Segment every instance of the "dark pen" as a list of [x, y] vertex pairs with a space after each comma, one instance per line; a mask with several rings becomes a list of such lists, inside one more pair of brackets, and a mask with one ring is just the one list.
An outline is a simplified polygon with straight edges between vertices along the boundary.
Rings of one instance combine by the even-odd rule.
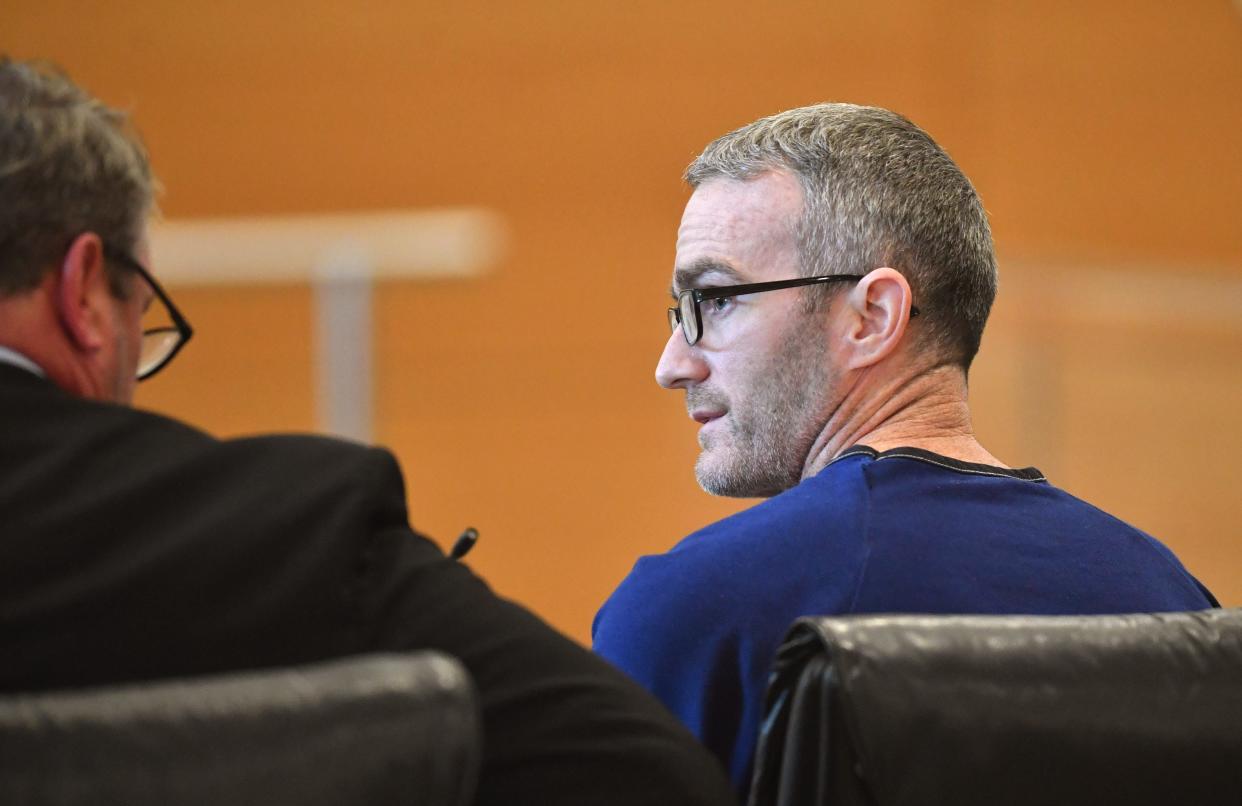
[[465, 556], [474, 546], [478, 539], [479, 533], [474, 527], [467, 527], [457, 539], [454, 544], [449, 554], [450, 559], [459, 560]]

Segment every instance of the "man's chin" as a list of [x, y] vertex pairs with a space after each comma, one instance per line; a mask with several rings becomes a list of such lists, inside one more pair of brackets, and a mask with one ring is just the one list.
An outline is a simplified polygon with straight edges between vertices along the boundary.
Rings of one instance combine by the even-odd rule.
[[721, 457], [715, 456], [708, 450], [703, 450], [696, 463], [695, 470], [696, 479], [703, 490], [709, 494], [724, 497], [748, 498], [769, 497], [782, 491], [784, 487], [767, 483], [753, 474], [745, 472], [734, 463], [720, 461]]

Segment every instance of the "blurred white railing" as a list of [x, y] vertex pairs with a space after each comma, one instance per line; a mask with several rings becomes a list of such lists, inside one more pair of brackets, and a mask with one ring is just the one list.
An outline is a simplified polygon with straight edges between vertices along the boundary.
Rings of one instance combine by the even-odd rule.
[[499, 261], [506, 236], [501, 218], [490, 211], [474, 208], [436, 210], [397, 210], [327, 215], [169, 220], [151, 226], [151, 248], [160, 281], [171, 286], [312, 283], [315, 302], [314, 360], [316, 380], [316, 408], [321, 429], [361, 441], [371, 440], [373, 408], [371, 286], [375, 279], [416, 278], [462, 278], [480, 275]]

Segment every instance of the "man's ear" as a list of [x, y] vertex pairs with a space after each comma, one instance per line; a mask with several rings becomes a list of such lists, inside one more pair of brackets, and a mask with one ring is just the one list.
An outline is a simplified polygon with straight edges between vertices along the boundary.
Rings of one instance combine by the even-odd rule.
[[65, 254], [60, 271], [59, 283], [55, 299], [60, 320], [70, 341], [79, 351], [92, 353], [101, 348], [109, 337], [109, 306], [113, 304], [104, 258], [102, 242], [96, 234], [87, 232], [76, 237]]
[[894, 352], [904, 336], [909, 320], [913, 297], [908, 281], [901, 273], [892, 268], [882, 267], [873, 270], [857, 283], [846, 297], [848, 331], [846, 335], [849, 348], [848, 367], [853, 370], [877, 364]]

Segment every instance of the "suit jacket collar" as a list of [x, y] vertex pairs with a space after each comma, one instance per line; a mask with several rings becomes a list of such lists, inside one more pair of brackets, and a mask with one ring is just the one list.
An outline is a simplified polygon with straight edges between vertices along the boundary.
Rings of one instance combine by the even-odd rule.
[[0, 390], [8, 388], [43, 388], [64, 393], [60, 388], [45, 376], [33, 372], [21, 366], [0, 360]]
[[0, 365], [4, 365], [15, 366], [42, 377], [46, 377], [46, 374], [42, 368], [25, 354], [6, 346], [0, 344]]

